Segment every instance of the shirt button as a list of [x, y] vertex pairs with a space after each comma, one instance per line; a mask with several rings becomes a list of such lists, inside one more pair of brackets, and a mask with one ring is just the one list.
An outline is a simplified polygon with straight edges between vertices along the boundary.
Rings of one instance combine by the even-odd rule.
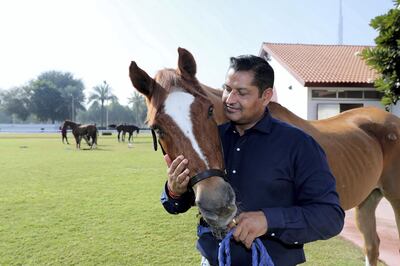
[[297, 245], [299, 243], [297, 241], [293, 243]]
[[236, 170], [233, 170], [232, 173], [235, 174], [236, 172]]
[[271, 233], [271, 236], [275, 236], [275, 233]]
[[240, 151], [240, 148], [235, 149], [238, 151]]
[[175, 206], [178, 206], [178, 203], [176, 201]]

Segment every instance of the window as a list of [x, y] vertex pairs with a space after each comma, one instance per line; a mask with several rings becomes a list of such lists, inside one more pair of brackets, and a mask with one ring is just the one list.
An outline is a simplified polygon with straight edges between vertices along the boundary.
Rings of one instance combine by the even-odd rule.
[[354, 108], [363, 107], [363, 104], [353, 103], [320, 103], [322, 104], [317, 104], [317, 119], [319, 120], [329, 118], [339, 114], [343, 112]]
[[363, 98], [363, 91], [342, 90], [338, 92], [338, 98]]
[[315, 98], [337, 98], [336, 95], [336, 90], [312, 90], [312, 97]]
[[327, 99], [325, 98], [338, 99], [336, 98], [343, 99], [362, 99], [379, 100], [383, 97], [383, 93], [373, 90], [351, 90], [335, 89], [319, 90], [315, 89], [317, 90], [312, 90], [311, 95], [312, 93], [312, 98], [320, 98]]
[[364, 91], [364, 98], [367, 99], [376, 99], [380, 100], [382, 98], [383, 94], [383, 93], [376, 91]]

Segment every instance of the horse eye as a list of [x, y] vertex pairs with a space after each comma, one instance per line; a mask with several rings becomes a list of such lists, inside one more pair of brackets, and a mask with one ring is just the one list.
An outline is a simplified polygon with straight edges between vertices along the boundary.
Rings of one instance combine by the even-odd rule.
[[210, 106], [208, 110], [208, 118], [212, 117], [214, 108], [213, 106]]

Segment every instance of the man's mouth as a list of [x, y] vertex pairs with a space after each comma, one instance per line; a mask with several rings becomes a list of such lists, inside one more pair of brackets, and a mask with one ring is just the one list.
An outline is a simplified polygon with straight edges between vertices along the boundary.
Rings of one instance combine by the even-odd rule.
[[232, 113], [237, 112], [241, 110], [240, 108], [231, 106], [225, 105], [225, 110], [230, 113]]

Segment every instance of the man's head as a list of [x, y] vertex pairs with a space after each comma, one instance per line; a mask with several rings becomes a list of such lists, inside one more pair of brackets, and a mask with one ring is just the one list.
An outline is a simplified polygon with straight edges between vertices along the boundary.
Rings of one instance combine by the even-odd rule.
[[240, 71], [249, 71], [253, 72], [254, 76], [252, 85], [258, 86], [260, 97], [264, 91], [269, 88], [273, 89], [274, 79], [274, 71], [267, 61], [258, 56], [250, 55], [242, 55], [237, 57], [230, 57], [230, 65], [228, 70], [233, 69], [235, 72]]
[[269, 102], [273, 94], [272, 90], [274, 79], [274, 72], [270, 65], [263, 59], [259, 57], [250, 55], [235, 57], [231, 57], [230, 66], [227, 73], [225, 83], [223, 86], [224, 90], [222, 99], [224, 103], [225, 110], [225, 114], [231, 121], [235, 122], [239, 131], [243, 131], [251, 127], [263, 117], [265, 108]]

